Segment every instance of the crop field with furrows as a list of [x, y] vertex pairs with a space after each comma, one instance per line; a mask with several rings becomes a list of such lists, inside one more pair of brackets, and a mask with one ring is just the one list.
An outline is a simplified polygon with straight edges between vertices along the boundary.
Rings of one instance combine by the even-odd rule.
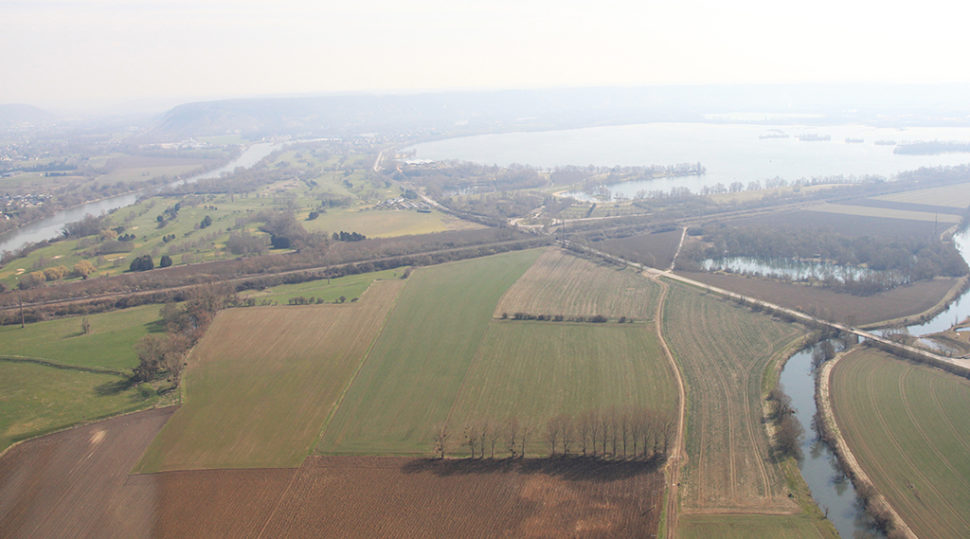
[[686, 512], [720, 510], [767, 512], [791, 512], [796, 508], [788, 496], [783, 471], [773, 462], [772, 451], [762, 421], [762, 380], [766, 365], [781, 354], [800, 335], [799, 327], [779, 322], [683, 285], [671, 284], [665, 309], [664, 334], [685, 377], [688, 405], [686, 486], [682, 488], [682, 505]]
[[[550, 451], [542, 433], [547, 420], [560, 414], [576, 417], [588, 410], [603, 412], [611, 410], [647, 409], [656, 411], [671, 421], [676, 420], [677, 392], [673, 374], [660, 349], [652, 325], [647, 329], [637, 325], [556, 323], [552, 322], [498, 321], [492, 323], [462, 382], [460, 390], [449, 412], [449, 428], [455, 438], [451, 451], [467, 455], [467, 448], [461, 446], [461, 435], [465, 426], [486, 423], [500, 430], [505, 420], [512, 418], [532, 431], [527, 453], [545, 456]], [[505, 455], [504, 443], [500, 441], [498, 454]], [[431, 450], [430, 437], [426, 437], [425, 450]], [[579, 442], [573, 442], [573, 452], [579, 452]]]
[[430, 461], [393, 457], [310, 457], [299, 470], [223, 470], [163, 473], [150, 476], [159, 495], [159, 519], [153, 535], [160, 537], [214, 536], [413, 537], [538, 537], [565, 536], [606, 537], [653, 537], [657, 531], [662, 495], [662, 475], [637, 463], [594, 464], [592, 468], [566, 460], [540, 463], [528, 461]]
[[592, 244], [594, 248], [630, 260], [652, 267], [663, 269], [668, 268], [672, 262], [682, 235], [682, 231], [678, 229], [664, 232], [640, 234], [623, 238], [603, 240]]
[[808, 313], [812, 313], [824, 319], [855, 325], [861, 325], [905, 317], [914, 317], [936, 305], [960, 281], [955, 278], [937, 278], [899, 287], [868, 296], [858, 296], [819, 287], [736, 274], [678, 271], [681, 275], [713, 286]]
[[538, 259], [502, 297], [495, 310], [496, 319], [506, 313], [509, 317], [518, 312], [536, 315], [586, 316], [602, 315], [612, 319], [623, 317], [640, 321], [652, 317], [658, 293], [657, 285], [632, 271], [613, 266], [604, 266], [550, 247]]
[[838, 362], [832, 373], [831, 397], [837, 422], [853, 454], [873, 482], [877, 491], [885, 496], [909, 527], [920, 537], [967, 537], [970, 533], [970, 416], [970, 381], [940, 370], [900, 360], [881, 351], [860, 347]]
[[415, 271], [409, 278], [378, 339], [322, 437], [318, 450], [323, 453], [408, 454], [428, 454], [431, 427], [446, 420], [471, 362], [486, 332], [499, 297], [538, 259], [540, 251], [532, 250], [505, 254], [423, 268]]
[[397, 279], [374, 283], [356, 304], [242, 308], [221, 311], [190, 356], [184, 379], [185, 401], [147, 451], [138, 468], [142, 472], [185, 469], [298, 466], [307, 454], [363, 361], [404, 283]]
[[156, 492], [151, 488], [131, 484], [130, 469], [172, 412], [172, 408], [145, 411], [118, 417], [28, 441], [11, 449], [0, 458], [0, 537], [11, 538], [76, 536], [81, 537], [115, 536], [120, 537], [147, 537], [151, 535], [157, 501]]
[[970, 204], [970, 183], [963, 183], [919, 190], [908, 191], [875, 197], [880, 200], [903, 202], [928, 205], [935, 205], [959, 208], [967, 208]]

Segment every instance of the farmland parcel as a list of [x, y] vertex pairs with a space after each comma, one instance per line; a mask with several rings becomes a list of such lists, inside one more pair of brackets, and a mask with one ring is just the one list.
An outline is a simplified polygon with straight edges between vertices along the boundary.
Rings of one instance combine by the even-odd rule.
[[970, 459], [970, 417], [966, 412], [970, 407], [970, 381], [928, 366], [905, 362], [878, 350], [862, 348], [850, 353], [837, 364], [832, 373], [831, 397], [837, 423], [854, 455], [873, 482], [877, 490], [886, 497], [909, 527], [920, 537], [966, 537], [970, 530]]
[[301, 463], [376, 336], [403, 283], [399, 280], [376, 282], [358, 302], [350, 304], [234, 309], [220, 312], [190, 358], [190, 366], [185, 375], [185, 404], [176, 412], [147, 452], [138, 469], [142, 471], [233, 467], [294, 467]]

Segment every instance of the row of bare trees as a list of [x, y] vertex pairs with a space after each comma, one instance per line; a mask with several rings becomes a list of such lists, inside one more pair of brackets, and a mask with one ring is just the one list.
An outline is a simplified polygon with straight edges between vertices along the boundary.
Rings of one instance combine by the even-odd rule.
[[521, 422], [515, 417], [510, 417], [503, 422], [497, 422], [486, 419], [465, 423], [459, 440], [454, 440], [447, 424], [436, 425], [433, 432], [433, 452], [436, 458], [444, 458], [449, 451], [462, 451], [466, 448], [469, 458], [495, 458], [496, 454], [509, 458], [524, 457], [535, 437], [541, 437], [550, 455], [595, 457], [605, 459], [647, 459], [666, 456], [676, 427], [674, 421], [668, 414], [642, 407], [612, 408], [604, 410], [590, 410], [576, 415], [562, 414], [552, 417], [543, 426]]

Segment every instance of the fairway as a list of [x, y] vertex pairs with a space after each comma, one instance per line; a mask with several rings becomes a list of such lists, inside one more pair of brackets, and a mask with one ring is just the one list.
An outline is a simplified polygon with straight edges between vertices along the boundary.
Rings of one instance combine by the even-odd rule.
[[301, 463], [379, 331], [403, 284], [400, 279], [374, 282], [358, 303], [353, 304], [246, 308], [221, 311], [189, 358], [189, 365], [184, 378], [186, 400], [149, 448], [138, 467], [143, 472], [169, 470], [210, 468], [293, 467]]
[[612, 266], [604, 266], [559, 250], [550, 248], [544, 251], [536, 262], [502, 297], [495, 311], [495, 318], [520, 312], [535, 315], [562, 315], [566, 317], [602, 315], [611, 318], [627, 317], [642, 321], [652, 316], [659, 288], [653, 283], [632, 271]]
[[881, 494], [886, 497], [909, 527], [920, 537], [967, 537], [970, 532], [970, 417], [970, 381], [937, 369], [900, 360], [875, 349], [859, 348], [846, 356], [833, 368], [831, 396], [837, 422], [852, 452]]
[[318, 448], [321, 453], [406, 454], [428, 454], [429, 448], [430, 426], [445, 421], [470, 364], [488, 327], [488, 323], [501, 294], [519, 278], [541, 253], [533, 250], [492, 256], [418, 269], [411, 275], [375, 346], [325, 433]]
[[776, 321], [766, 315], [755, 313], [716, 297], [679, 284], [671, 284], [665, 309], [664, 334], [685, 377], [688, 397], [686, 443], [688, 463], [685, 469], [686, 487], [682, 489], [682, 504], [686, 513], [692, 510], [793, 511], [796, 507], [789, 498], [782, 471], [773, 463], [768, 439], [762, 421], [762, 377], [767, 364], [778, 357], [800, 332], [797, 326]]

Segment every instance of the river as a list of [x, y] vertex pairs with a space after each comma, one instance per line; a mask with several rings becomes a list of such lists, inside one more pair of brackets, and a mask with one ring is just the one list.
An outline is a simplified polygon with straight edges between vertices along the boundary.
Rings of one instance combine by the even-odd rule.
[[[789, 358], [781, 374], [780, 382], [785, 393], [791, 397], [796, 416], [806, 432], [802, 444], [803, 458], [799, 463], [802, 474], [820, 508], [824, 511], [828, 510], [828, 516], [843, 538], [853, 537], [859, 532], [868, 534], [875, 533], [861, 508], [851, 483], [838, 470], [835, 456], [828, 446], [821, 442], [812, 430], [812, 419], [816, 411], [814, 396], [816, 379], [812, 366], [812, 350], [808, 349], [798, 352]], [[924, 335], [945, 330], [970, 316], [970, 290], [961, 295], [943, 311], [925, 323], [908, 326], [906, 330], [915, 335]], [[954, 236], [954, 243], [965, 260], [970, 264], [970, 230], [965, 230]]]
[[[52, 239], [58, 237], [67, 223], [78, 221], [86, 215], [99, 215], [134, 203], [143, 192], [122, 195], [88, 203], [58, 212], [51, 216], [31, 223], [8, 233], [0, 239], [0, 252], [17, 250], [28, 244]], [[174, 186], [186, 184], [231, 173], [238, 168], [248, 168], [254, 165], [283, 145], [279, 143], [258, 143], [250, 146], [235, 159], [222, 167], [174, 182], [169, 185]]]
[[700, 162], [706, 169], [705, 175], [665, 178], [606, 185], [613, 197], [632, 198], [641, 192], [669, 192], [675, 188], [686, 188], [695, 193], [718, 184], [726, 186], [738, 181], [747, 187], [750, 182], [779, 178], [789, 181], [837, 176], [856, 177], [875, 175], [890, 178], [903, 171], [924, 167], [970, 163], [970, 154], [904, 155], [893, 153], [894, 144], [936, 140], [970, 142], [970, 128], [942, 127], [879, 128], [861, 125], [812, 126], [721, 123], [652, 123], [539, 132], [528, 132], [470, 136], [423, 143], [412, 147], [416, 159], [437, 160], [457, 159], [487, 164], [507, 165], [517, 163], [549, 168], [564, 165], [632, 166], [669, 165]]

